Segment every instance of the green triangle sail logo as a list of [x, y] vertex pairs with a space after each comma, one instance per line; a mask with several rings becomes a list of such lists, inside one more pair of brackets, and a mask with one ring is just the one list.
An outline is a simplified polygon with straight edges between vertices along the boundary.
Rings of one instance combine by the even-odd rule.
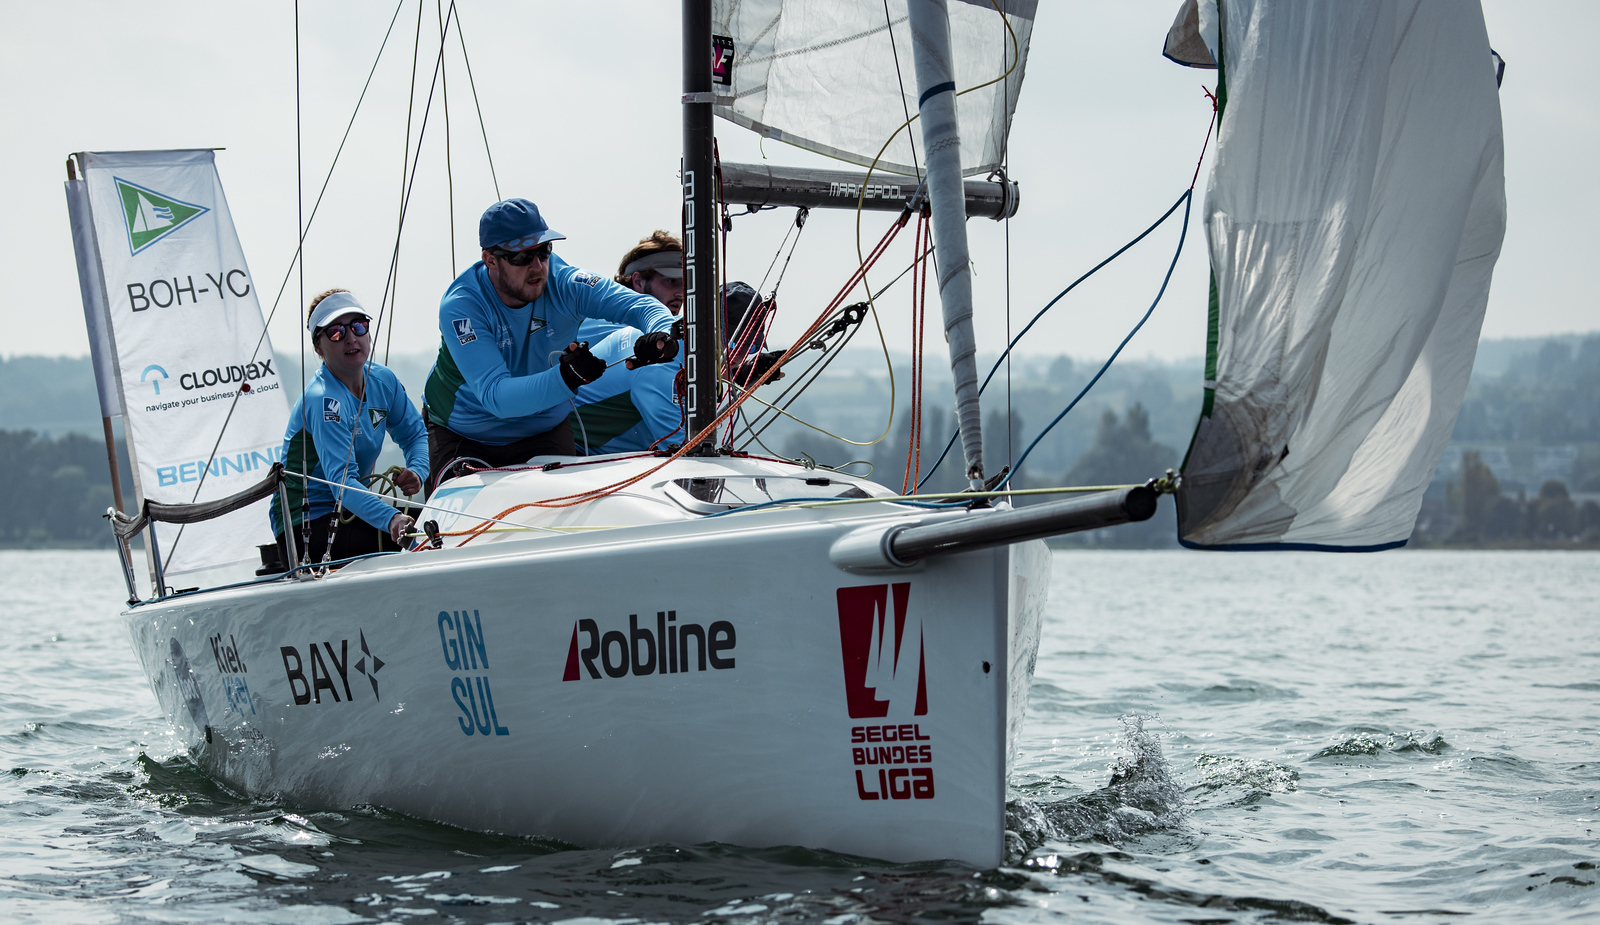
[[173, 198], [113, 176], [122, 206], [131, 252], [136, 254], [199, 216], [211, 210], [206, 207]]
[[380, 426], [386, 418], [386, 409], [368, 409], [369, 416], [373, 427], [376, 428]]

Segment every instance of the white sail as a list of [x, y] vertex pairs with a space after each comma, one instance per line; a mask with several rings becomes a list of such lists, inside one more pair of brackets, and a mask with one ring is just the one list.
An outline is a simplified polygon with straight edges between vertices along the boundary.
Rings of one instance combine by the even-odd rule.
[[[104, 415], [123, 414], [138, 500], [182, 504], [222, 499], [260, 481], [279, 456], [288, 412], [257, 297], [210, 149], [80, 154], [75, 157], [83, 176], [66, 184], [86, 315], [95, 344]], [[272, 542], [264, 501], [223, 517], [189, 525], [154, 525], [167, 576], [255, 559], [255, 545]]]
[[[853, 163], [902, 174], [915, 175], [913, 133], [902, 132], [884, 149], [895, 129], [918, 111], [919, 96], [912, 61], [912, 40], [906, 0], [854, 0], [824, 4], [794, 0], [715, 0], [713, 13], [715, 33], [733, 39], [732, 82], [715, 86], [716, 114], [765, 136]], [[1037, 0], [954, 0], [949, 7], [955, 89], [964, 91], [1006, 75], [1005, 79], [959, 97], [962, 174], [969, 176], [988, 172], [1003, 163], [1011, 118], [1021, 85]]]
[[1205, 407], [1185, 463], [1179, 501], [1181, 541], [1193, 547], [1375, 549], [1403, 544], [1410, 536], [1422, 496], [1450, 434], [1466, 387], [1505, 223], [1502, 131], [1495, 72], [1480, 6], [1458, 0], [1379, 0], [1318, 4], [1284, 0], [1222, 0], [1220, 48], [1225, 99], [1217, 156], [1204, 210], [1215, 288]]

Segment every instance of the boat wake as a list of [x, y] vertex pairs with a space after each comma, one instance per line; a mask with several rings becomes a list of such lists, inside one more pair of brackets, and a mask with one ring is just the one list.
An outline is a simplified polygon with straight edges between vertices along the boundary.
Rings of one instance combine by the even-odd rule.
[[1432, 756], [1440, 754], [1452, 746], [1438, 733], [1429, 734], [1417, 731], [1407, 732], [1382, 732], [1371, 730], [1362, 730], [1322, 749], [1311, 756], [1312, 759], [1364, 756], [1375, 756], [1386, 753], [1399, 754], [1417, 754]]
[[1179, 827], [1188, 815], [1183, 788], [1175, 779], [1161, 748], [1158, 734], [1145, 729], [1147, 714], [1122, 716], [1123, 730], [1119, 748], [1123, 753], [1113, 767], [1110, 780], [1106, 787], [1057, 801], [1039, 802], [1023, 797], [1008, 801], [1006, 813], [1007, 861], [1013, 864], [1050, 840], [1097, 840], [1117, 846], [1133, 838]]

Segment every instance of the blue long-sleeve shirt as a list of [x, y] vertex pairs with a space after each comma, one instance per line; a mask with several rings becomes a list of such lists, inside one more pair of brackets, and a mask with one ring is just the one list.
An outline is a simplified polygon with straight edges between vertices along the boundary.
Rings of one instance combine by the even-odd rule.
[[[578, 389], [572, 423], [580, 453], [598, 454], [643, 451], [657, 441], [677, 433], [681, 442], [683, 413], [676, 394], [676, 377], [682, 366], [682, 350], [673, 360], [629, 370], [622, 364], [614, 365], [602, 379]], [[635, 342], [642, 332], [625, 327], [615, 330], [591, 348], [595, 355], [609, 364], [632, 356]]]
[[[572, 394], [559, 373], [558, 358], [586, 318], [601, 319], [651, 332], [669, 330], [673, 318], [662, 302], [551, 256], [545, 291], [536, 302], [510, 309], [498, 297], [481, 261], [462, 273], [447, 290], [440, 304], [441, 349], [424, 391], [428, 419], [460, 435], [486, 444], [503, 445], [553, 428], [570, 413]], [[600, 382], [624, 367], [609, 369]]]
[[[374, 362], [366, 367], [365, 401], [358, 399], [325, 365], [320, 367], [291, 413], [282, 449], [285, 469], [366, 491], [360, 479], [372, 473], [387, 432], [403, 450], [407, 467], [425, 481], [429, 473], [428, 440], [423, 420], [393, 371]], [[302, 494], [309, 493], [311, 518], [324, 517], [334, 509], [335, 487], [291, 477], [287, 480], [293, 524], [297, 527], [302, 523]], [[379, 499], [359, 491], [343, 492], [343, 508], [379, 530], [386, 530], [397, 510]], [[271, 505], [271, 521], [275, 534], [283, 532], [278, 504]]]

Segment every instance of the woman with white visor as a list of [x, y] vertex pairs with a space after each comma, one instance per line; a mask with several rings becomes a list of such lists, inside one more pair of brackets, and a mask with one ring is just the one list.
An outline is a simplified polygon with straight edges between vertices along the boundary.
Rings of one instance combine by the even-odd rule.
[[[332, 560], [400, 548], [413, 519], [372, 494], [362, 480], [372, 474], [387, 432], [403, 450], [407, 466], [391, 479], [408, 496], [418, 493], [429, 472], [426, 427], [395, 374], [386, 367], [371, 361], [370, 316], [348, 290], [332, 289], [317, 296], [310, 304], [307, 326], [314, 350], [323, 361], [291, 413], [282, 450], [297, 550], [304, 561], [321, 562], [332, 535]], [[280, 563], [289, 564], [280, 512], [274, 504], [271, 521], [279, 548]]]

